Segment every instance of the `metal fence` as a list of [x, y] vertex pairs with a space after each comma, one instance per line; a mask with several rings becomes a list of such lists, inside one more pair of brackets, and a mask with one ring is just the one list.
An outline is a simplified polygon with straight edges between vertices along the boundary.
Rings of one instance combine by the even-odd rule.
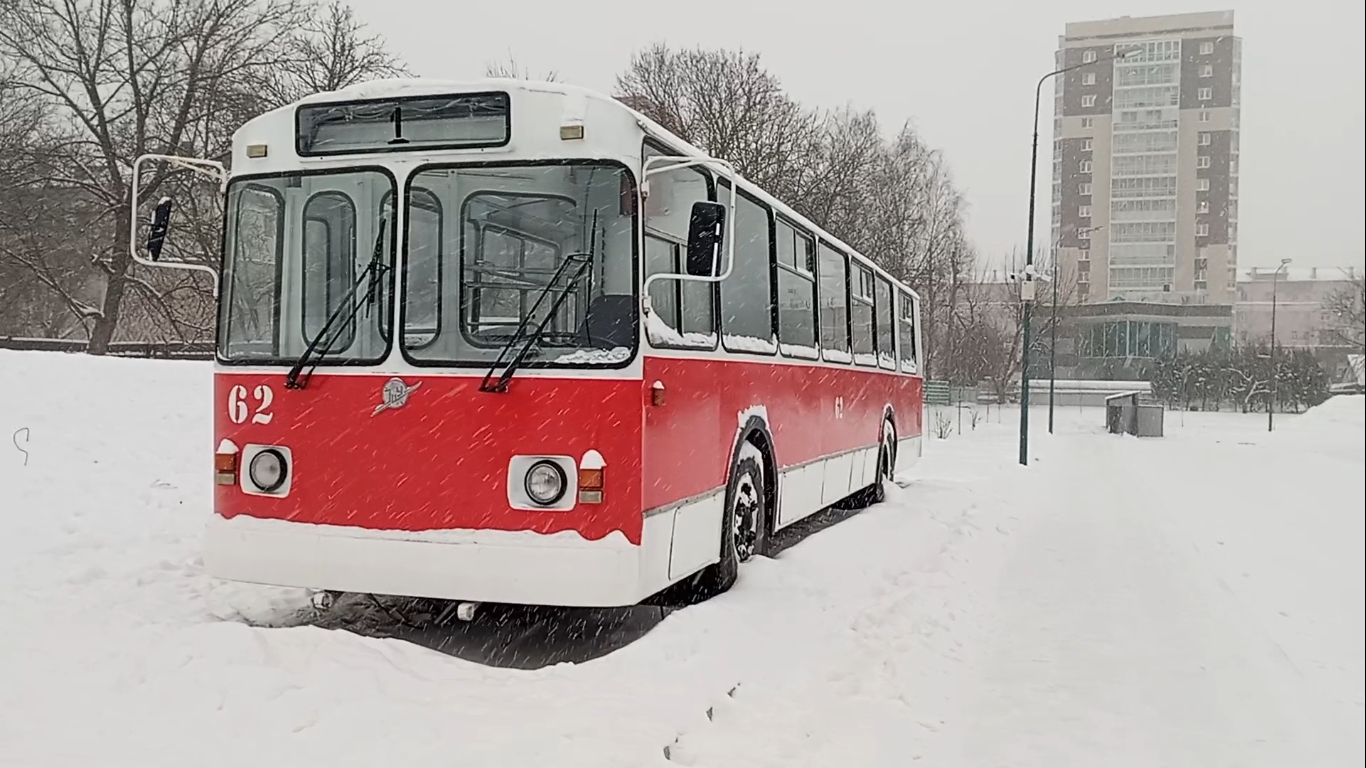
[[[112, 342], [108, 348], [108, 355], [118, 357], [190, 360], [213, 360], [215, 343], [208, 341], [198, 342]], [[6, 337], [0, 336], [0, 349], [73, 353], [83, 353], [87, 351], [88, 341], [79, 339], [55, 339]]]

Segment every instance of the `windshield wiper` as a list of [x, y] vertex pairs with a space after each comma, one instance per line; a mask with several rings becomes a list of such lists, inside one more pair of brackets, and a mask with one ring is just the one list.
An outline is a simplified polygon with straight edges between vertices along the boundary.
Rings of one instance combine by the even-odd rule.
[[[380, 278], [388, 268], [381, 263], [382, 251], [387, 220], [381, 218], [371, 260], [329, 317], [323, 327], [306, 348], [287, 375], [285, 384], [287, 389], [304, 389], [322, 358], [330, 351], [349, 321], [355, 317], [362, 307], [369, 307], [375, 302]], [[366, 281], [368, 276], [371, 280], [365, 302], [352, 302], [361, 287]], [[315, 359], [306, 376], [300, 378], [311, 357]], [[348, 304], [352, 308], [345, 315], [344, 322], [337, 324]], [[319, 344], [326, 337], [326, 343]]]
[[[481, 382], [480, 392], [505, 393], [516, 370], [520, 367], [544, 333], [546, 328], [593, 262], [596, 255], [598, 213], [594, 211], [590, 237], [590, 247], [588, 253], [574, 253], [567, 256], [538, 295], [531, 309], [522, 319], [513, 335], [501, 349], [498, 357]], [[571, 265], [577, 265], [571, 277], [556, 295], [549, 309], [543, 316], [533, 331], [527, 333], [527, 327], [541, 305], [556, 287], [561, 277]], [[507, 361], [509, 354], [521, 341], [522, 347]]]

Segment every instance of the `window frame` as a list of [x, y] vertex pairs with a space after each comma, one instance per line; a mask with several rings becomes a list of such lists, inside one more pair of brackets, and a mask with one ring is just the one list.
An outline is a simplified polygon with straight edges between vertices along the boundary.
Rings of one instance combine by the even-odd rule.
[[[226, 264], [220, 264], [220, 309], [216, 314], [220, 323], [215, 334], [215, 360], [217, 364], [232, 367], [274, 367], [294, 364], [299, 356], [285, 357], [279, 353], [284, 318], [283, 293], [285, 282], [284, 265], [291, 255], [285, 240], [285, 222], [289, 215], [288, 201], [285, 201], [286, 209], [279, 225], [281, 232], [279, 241], [284, 251], [278, 254], [275, 283], [277, 306], [273, 357], [234, 359], [223, 357], [222, 333], [230, 331], [222, 322], [224, 314], [229, 311], [228, 302], [222, 299], [227, 295], [222, 292], [226, 278]], [[238, 183], [286, 181], [293, 179], [305, 179], [373, 173], [388, 181], [390, 192], [399, 187], [394, 171], [382, 165], [356, 165], [337, 168], [279, 171], [245, 174], [228, 178], [228, 190]], [[391, 355], [394, 346], [392, 337], [380, 336], [386, 345], [377, 355], [370, 357], [322, 357], [317, 364], [323, 368], [339, 367], [343, 368], [372, 367], [381, 364]], [[219, 242], [225, 247], [230, 223], [228, 217], [231, 206], [224, 204], [223, 209], [222, 228]], [[397, 270], [390, 268], [387, 284], [383, 286], [392, 302], [396, 290]], [[392, 261], [398, 245], [397, 227], [388, 226], [390, 256]], [[229, 258], [224, 247], [220, 247], [220, 258]]]
[[[482, 92], [421, 94], [323, 102], [310, 102], [296, 106], [293, 111], [293, 148], [299, 157], [320, 158], [381, 153], [401, 153], [433, 151], [493, 149], [508, 146], [512, 139], [512, 94], [507, 91], [480, 91]], [[303, 114], [305, 109], [360, 107], [389, 103], [399, 107], [404, 103], [428, 101], [446, 98], [474, 101], [478, 98], [501, 97], [505, 109], [503, 139], [494, 141], [417, 144], [380, 145], [334, 150], [304, 149]]]
[[[877, 365], [880, 369], [895, 372], [899, 369], [899, 352], [897, 346], [897, 332], [898, 326], [896, 300], [898, 289], [889, 277], [874, 271], [873, 276], [874, 310], [874, 353], [877, 359]], [[887, 316], [886, 323], [888, 327], [885, 331], [890, 342], [890, 350], [882, 350], [883, 334], [883, 303], [880, 297], [881, 290], [885, 287], [887, 295], [887, 302], [890, 306], [886, 307]], [[890, 355], [892, 362], [890, 366], [883, 363], [884, 352]]]
[[[617, 160], [600, 158], [548, 158], [550, 159], [476, 161], [466, 160], [427, 162], [414, 167], [404, 182], [404, 199], [422, 173], [435, 170], [456, 170], [514, 168], [532, 168], [556, 166], [596, 166], [618, 170], [629, 182], [637, 204], [630, 217], [632, 229], [630, 262], [632, 266], [631, 295], [634, 305], [639, 306], [641, 282], [642, 215], [639, 204], [639, 182], [631, 168], [625, 163]], [[543, 360], [524, 360], [520, 369], [557, 370], [613, 370], [625, 368], [633, 364], [640, 353], [643, 315], [636, 314], [636, 329], [629, 354], [619, 361], [603, 363], [560, 363]], [[413, 357], [401, 343], [397, 345], [403, 358], [408, 364], [421, 368], [489, 369], [494, 362]], [[459, 215], [461, 263], [463, 269], [465, 231], [464, 207], [468, 194], [462, 202]], [[398, 323], [400, 328], [406, 324], [406, 301], [401, 301]], [[402, 274], [390, 279], [407, 280], [407, 262], [405, 258]], [[501, 190], [476, 190], [470, 194], [480, 191], [503, 194]], [[463, 295], [457, 297], [457, 303], [463, 305]]]
[[[282, 360], [280, 353], [282, 323], [284, 303], [282, 299], [284, 269], [286, 258], [286, 232], [287, 204], [283, 194], [273, 187], [250, 183], [254, 179], [276, 178], [271, 176], [246, 177], [230, 180], [243, 182], [239, 198], [249, 191], [260, 192], [274, 198], [276, 206], [275, 239], [274, 290], [270, 340], [271, 356], [268, 362]], [[227, 253], [229, 231], [238, 232], [242, 210], [240, 202], [235, 210], [238, 218], [235, 222], [228, 220], [233, 207], [225, 200], [220, 238], [220, 258], [218, 284], [219, 306], [215, 314], [215, 362], [226, 365], [241, 365], [260, 364], [256, 361], [235, 361], [222, 355], [227, 339], [222, 335], [231, 331], [228, 315], [232, 305], [231, 297], [233, 288], [228, 282], [227, 262], [230, 258], [234, 265], [233, 276], [236, 277], [236, 256]], [[239, 247], [239, 241], [234, 234], [233, 247]]]
[[[722, 348], [720, 282], [668, 280], [656, 282], [673, 286], [677, 303], [679, 326], [673, 330], [682, 336], [689, 332], [683, 328], [684, 309], [683, 286], [685, 282], [696, 282], [710, 287], [712, 327], [709, 332], [713, 339], [711, 346], [657, 342], [650, 337], [645, 326], [645, 312], [641, 310], [639, 318], [640, 335], [651, 348], [705, 352], [714, 352]], [[640, 197], [638, 182], [636, 188], [636, 255], [635, 294], [638, 302], [643, 301], [643, 283], [649, 277], [644, 268], [644, 239], [650, 237], [672, 244], [674, 251], [675, 273], [682, 273], [687, 245], [686, 240], [670, 233], [648, 227], [645, 203]], [[650, 159], [649, 150], [654, 151], [665, 157], [691, 157], [686, 152], [668, 146], [663, 140], [648, 135], [642, 140], [641, 155], [641, 168]], [[696, 172], [704, 177], [707, 190], [707, 202], [718, 201], [719, 180], [703, 165], [692, 165], [677, 170]], [[722, 248], [727, 247], [723, 239]]]
[[[773, 349], [768, 351], [736, 348], [726, 344], [727, 332], [725, 326], [726, 305], [723, 287], [724, 281], [718, 281], [716, 285], [716, 320], [718, 342], [727, 353], [753, 355], [763, 357], [774, 357], [779, 354], [782, 343], [780, 336], [779, 316], [777, 302], [777, 274], [773, 266], [777, 263], [777, 227], [779, 215], [771, 206], [738, 186], [736, 192], [736, 208], [740, 206], [742, 197], [765, 214], [768, 236], [765, 274], [768, 286], [768, 306], [765, 311], [768, 321], [769, 338], [762, 340], [773, 345]], [[721, 178], [716, 180], [714, 197], [719, 197], [724, 189], [728, 197], [731, 180]], [[728, 215], [734, 216], [736, 211], [729, 211]], [[680, 302], [680, 326], [682, 306]]]
[[[817, 306], [816, 310], [817, 328], [817, 337], [820, 360], [833, 365], [853, 366], [853, 354], [851, 320], [851, 312], [850, 267], [852, 259], [846, 252], [827, 241], [818, 238], [816, 243], [817, 275]], [[844, 310], [843, 336], [845, 343], [845, 349], [834, 349], [826, 345], [820, 317], [820, 301], [825, 295], [821, 289], [824, 273], [821, 269], [821, 247], [827, 249], [841, 260], [844, 273], [840, 282], [843, 288]], [[838, 360], [828, 357], [829, 351], [849, 356], [847, 360]]]
[[[321, 336], [329, 317], [340, 308], [341, 297], [337, 297], [338, 305], [333, 305], [331, 292], [334, 286], [333, 270], [336, 260], [331, 253], [334, 242], [345, 244], [345, 239], [335, 242], [331, 222], [324, 218], [309, 216], [309, 209], [319, 199], [330, 198], [344, 202], [345, 209], [349, 211], [351, 227], [349, 232], [350, 258], [343, 284], [353, 286], [357, 280], [356, 262], [359, 252], [356, 227], [359, 219], [356, 203], [352, 196], [341, 190], [329, 189], [315, 192], [306, 199], [300, 209], [300, 298], [299, 305], [300, 333], [305, 349]], [[323, 292], [323, 315], [317, 337], [310, 337], [308, 310], [310, 289], [308, 276], [309, 264], [309, 224], [315, 221], [320, 222], [326, 227], [325, 234], [327, 253], [322, 280]], [[328, 348], [349, 349], [356, 341], [356, 325], [354, 316], [347, 322], [345, 335], [338, 338], [339, 347], [334, 344]], [[352, 294], [350, 303], [353, 308], [356, 304], [357, 296]], [[381, 331], [385, 326], [380, 322]], [[341, 296], [350, 292], [349, 288]]]
[[[512, 192], [501, 190], [475, 189], [463, 195], [458, 215], [459, 233], [457, 266], [459, 273], [457, 282], [460, 287], [458, 292], [459, 330], [465, 341], [472, 347], [479, 349], [491, 349], [503, 346], [478, 340], [469, 335], [474, 323], [467, 326], [466, 310], [473, 302], [476, 295], [473, 291], [466, 296], [464, 281], [466, 266], [466, 257], [471, 248], [467, 241], [468, 210], [470, 203], [482, 196], [491, 195], [527, 199], [554, 200], [566, 200], [577, 205], [577, 201], [562, 194], [519, 192]], [[558, 258], [563, 254], [556, 244], [535, 236], [499, 225], [482, 227], [475, 226], [478, 233], [476, 245], [482, 255], [484, 247], [485, 230], [492, 229], [502, 233], [506, 236], [523, 241], [520, 257], [525, 258], [526, 242], [536, 242], [553, 247]], [[407, 271], [405, 266], [404, 283], [406, 287]], [[406, 326], [406, 313], [403, 321]], [[557, 258], [557, 265], [562, 260]]]
[[[399, 345], [407, 349], [420, 350], [431, 346], [441, 337], [445, 303], [442, 299], [445, 289], [446, 218], [444, 206], [439, 196], [428, 188], [408, 185], [405, 194], [403, 252], [404, 258], [402, 292], [404, 322], [400, 326]], [[437, 213], [436, 291], [435, 326], [432, 330], [432, 337], [422, 344], [406, 344], [406, 337], [410, 330], [406, 321], [406, 309], [409, 303], [409, 286], [408, 279], [411, 254], [412, 211], [416, 206]], [[415, 192], [428, 197], [434, 208], [414, 205]]]
[[[849, 308], [848, 319], [850, 338], [850, 352], [854, 366], [869, 368], [878, 368], [877, 353], [877, 343], [875, 289], [875, 272], [870, 266], [863, 264], [860, 260], [850, 258], [850, 268], [847, 273], [849, 286], [848, 295]], [[871, 341], [873, 361], [871, 364], [858, 362], [858, 355], [867, 353], [861, 353], [854, 347], [854, 331], [855, 325], [853, 315], [855, 302], [864, 305], [870, 310]], [[866, 296], [855, 291], [855, 273], [859, 276], [859, 290], [862, 290], [862, 278], [867, 277], [869, 292]]]
[[[920, 375], [920, 353], [917, 336], [919, 325], [918, 301], [913, 294], [898, 286], [894, 286], [895, 300], [898, 304], [895, 324], [897, 328], [898, 342], [897, 356], [898, 360], [898, 370], [903, 373]], [[910, 327], [909, 340], [903, 338], [908, 323]], [[905, 355], [908, 341], [910, 354], [909, 358]]]
[[[783, 214], [775, 212], [774, 218], [771, 260], [772, 282], [772, 315], [780, 353], [787, 358], [812, 361], [822, 359], [823, 346], [821, 337], [819, 303], [820, 298], [819, 279], [815, 270], [808, 271], [796, 265], [796, 253], [793, 266], [784, 264], [780, 261], [778, 234], [782, 225], [788, 227], [794, 235], [794, 240], [805, 240], [808, 246], [807, 258], [814, 262], [808, 266], [816, 267], [819, 257], [819, 239], [805, 227]], [[810, 316], [812, 335], [811, 349], [815, 351], [813, 356], [794, 354], [789, 349], [803, 346], [783, 339], [779, 293], [780, 276], [784, 271], [793, 277], [804, 281], [810, 285], [812, 304]], [[789, 350], [782, 350], [785, 345]]]

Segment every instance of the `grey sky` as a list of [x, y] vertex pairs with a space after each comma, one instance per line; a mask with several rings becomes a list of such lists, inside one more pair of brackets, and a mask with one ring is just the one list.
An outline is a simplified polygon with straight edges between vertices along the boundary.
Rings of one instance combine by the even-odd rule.
[[[812, 105], [835, 106], [844, 103], [876, 109], [889, 131], [909, 118], [931, 145], [942, 148], [969, 201], [969, 232], [983, 255], [993, 260], [1025, 242], [1030, 128], [1034, 82], [1051, 68], [1057, 41], [1067, 21], [1234, 9], [1237, 34], [1244, 39], [1239, 233], [1240, 266], [1272, 265], [1287, 255], [1302, 265], [1363, 265], [1363, 175], [1365, 171], [1363, 4], [1349, 0], [1248, 0], [1198, 5], [1170, 0], [1046, 0], [1042, 2], [910, 3], [893, 0], [843, 0], [825, 5], [747, 0], [696, 0], [680, 4], [614, 0], [580, 0], [576, 2], [452, 3], [435, 0], [352, 0], [357, 10], [421, 76], [457, 79], [482, 76], [485, 63], [512, 55], [535, 74], [557, 69], [562, 80], [608, 92], [633, 51], [658, 40], [676, 47], [743, 47], [757, 52], [797, 98]], [[1041, 155], [1037, 238], [1047, 239], [1051, 106], [1046, 89], [1041, 116]]]

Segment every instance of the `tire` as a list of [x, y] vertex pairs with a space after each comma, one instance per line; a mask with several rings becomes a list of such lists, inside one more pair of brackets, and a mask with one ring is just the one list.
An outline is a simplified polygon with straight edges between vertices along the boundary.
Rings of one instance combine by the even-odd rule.
[[890, 421], [884, 421], [877, 460], [877, 473], [869, 494], [871, 504], [880, 503], [886, 500], [886, 493], [887, 485], [894, 482], [895, 473], [897, 445], [895, 428]]
[[688, 602], [699, 602], [727, 591], [737, 582], [740, 565], [767, 551], [768, 525], [762, 454], [758, 448], [749, 443], [744, 443], [731, 473], [725, 495], [720, 546], [720, 560], [692, 577], [689, 591], [691, 598]]

